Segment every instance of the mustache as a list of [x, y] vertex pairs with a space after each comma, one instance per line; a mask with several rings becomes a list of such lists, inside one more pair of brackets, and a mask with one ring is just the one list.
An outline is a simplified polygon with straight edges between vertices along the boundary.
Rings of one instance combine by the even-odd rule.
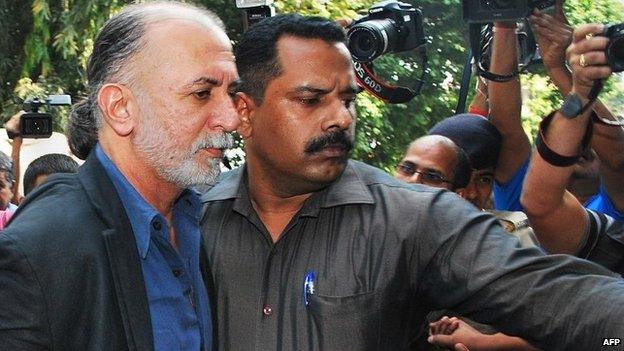
[[191, 148], [193, 154], [204, 148], [229, 149], [234, 147], [234, 137], [229, 133], [222, 132], [220, 133], [212, 134], [208, 134], [194, 142]]
[[353, 142], [349, 135], [346, 131], [334, 131], [318, 137], [309, 142], [305, 149], [305, 153], [310, 154], [320, 151], [330, 145], [335, 145], [337, 144], [343, 147], [346, 151], [350, 151], [353, 147]]

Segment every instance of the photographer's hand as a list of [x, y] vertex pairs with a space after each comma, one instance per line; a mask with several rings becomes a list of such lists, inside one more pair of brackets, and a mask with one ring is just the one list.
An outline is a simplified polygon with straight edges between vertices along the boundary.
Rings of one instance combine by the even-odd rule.
[[[576, 158], [586, 145], [582, 145], [586, 134], [592, 130], [588, 129], [591, 110], [587, 110], [579, 116], [566, 115], [557, 110], [547, 128], [544, 124], [540, 129], [543, 141], [543, 149], [548, 149], [549, 153], [534, 152], [524, 184], [522, 203], [541, 245], [551, 253], [559, 253], [572, 254], [578, 251], [581, 246], [588, 223], [588, 218], [582, 205], [566, 189], [575, 165], [558, 164], [562, 158]], [[587, 104], [589, 100], [588, 96], [594, 81], [608, 78], [612, 71], [606, 64], [606, 58], [604, 50], [608, 43], [608, 38], [596, 35], [602, 32], [604, 25], [591, 24], [581, 26], [574, 31], [572, 43], [567, 50], [567, 59], [572, 72], [572, 85], [571, 92], [579, 98], [582, 104]], [[559, 162], [551, 155], [558, 155]]]
[[528, 18], [536, 36], [543, 62], [546, 69], [560, 68], [565, 66], [565, 51], [572, 41], [573, 28], [560, 19], [535, 10], [533, 14]]
[[608, 78], [612, 72], [608, 65], [605, 50], [609, 42], [609, 38], [602, 36], [597, 36], [603, 31], [604, 26], [600, 24], [587, 24], [579, 27], [574, 31], [572, 44], [568, 48], [566, 52], [568, 63], [572, 70], [572, 92], [576, 94], [586, 103], [588, 100], [589, 93], [595, 80], [600, 80]]
[[12, 150], [11, 154], [12, 164], [12, 170], [15, 180], [12, 187], [13, 197], [11, 202], [15, 204], [19, 204], [21, 197], [18, 191], [20, 183], [20, 156], [22, 143], [23, 139], [20, 133], [20, 119], [26, 112], [22, 110], [15, 114], [6, 122], [4, 126], [7, 133], [12, 140]]

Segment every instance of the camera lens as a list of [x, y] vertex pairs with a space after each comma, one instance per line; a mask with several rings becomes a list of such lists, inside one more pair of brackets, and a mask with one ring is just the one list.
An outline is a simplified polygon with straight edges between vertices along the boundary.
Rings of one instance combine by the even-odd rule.
[[49, 128], [50, 130], [49, 125], [47, 120], [39, 119], [35, 119], [28, 121], [30, 123], [26, 123], [24, 128], [27, 134], [40, 134], [45, 133]]
[[389, 19], [383, 19], [381, 20], [372, 20], [357, 24], [351, 27], [348, 33], [348, 47], [354, 61], [359, 62], [369, 62], [387, 52], [393, 51], [396, 45], [398, 34], [393, 21]]
[[620, 72], [624, 71], [624, 31], [618, 36], [614, 36], [611, 40], [607, 48], [607, 56], [610, 66], [614, 72]]

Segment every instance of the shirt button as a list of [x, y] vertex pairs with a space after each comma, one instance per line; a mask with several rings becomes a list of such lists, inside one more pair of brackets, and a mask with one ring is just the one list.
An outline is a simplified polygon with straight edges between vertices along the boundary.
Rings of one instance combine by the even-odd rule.
[[270, 316], [272, 313], [272, 308], [269, 306], [265, 306], [263, 309], [263, 314], [266, 316]]
[[158, 221], [154, 221], [153, 224], [152, 223], [154, 229], [158, 231], [161, 230], [162, 226], [162, 224]]
[[183, 274], [183, 270], [181, 269], [172, 269], [172, 272], [175, 277], [179, 277]]

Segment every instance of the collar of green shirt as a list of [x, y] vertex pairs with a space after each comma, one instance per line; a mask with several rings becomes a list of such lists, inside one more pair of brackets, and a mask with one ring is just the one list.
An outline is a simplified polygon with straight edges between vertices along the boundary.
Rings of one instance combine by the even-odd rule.
[[[375, 204], [374, 199], [366, 183], [361, 179], [352, 163], [357, 161], [350, 160], [341, 176], [327, 187], [322, 190], [317, 192], [311, 197], [311, 201], [307, 201], [300, 213], [301, 215], [316, 216], [321, 208], [327, 208], [344, 205], [353, 204]], [[232, 171], [224, 173], [216, 184], [207, 192], [202, 197], [202, 202], [208, 202], [232, 199], [236, 199], [233, 209], [246, 216], [250, 214], [251, 208], [246, 183], [246, 165]]]

